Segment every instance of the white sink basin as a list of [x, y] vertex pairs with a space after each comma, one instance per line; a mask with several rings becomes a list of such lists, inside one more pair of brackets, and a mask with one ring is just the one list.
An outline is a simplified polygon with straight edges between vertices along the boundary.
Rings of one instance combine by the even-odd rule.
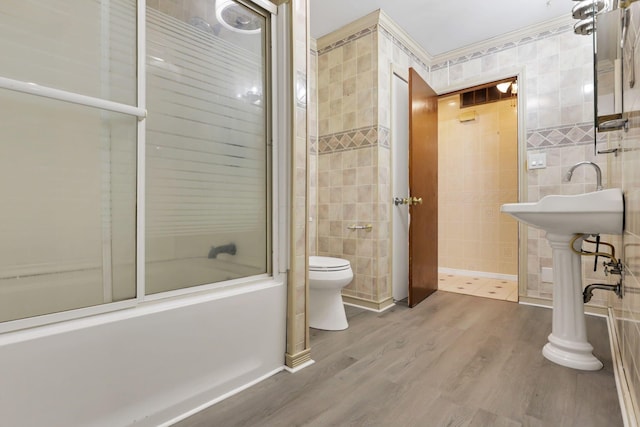
[[623, 228], [623, 198], [621, 189], [615, 188], [576, 195], [552, 195], [546, 196], [536, 203], [511, 203], [502, 205], [501, 211], [510, 215], [522, 222], [552, 233], [571, 234], [579, 233], [588, 234], [622, 234]]
[[542, 352], [547, 359], [560, 365], [582, 370], [600, 370], [603, 365], [592, 353], [593, 347], [587, 342], [586, 325], [582, 295], [582, 267], [580, 250], [584, 237], [574, 234], [621, 234], [623, 230], [623, 198], [621, 189], [608, 189], [579, 195], [551, 195], [544, 197], [537, 203], [515, 203], [502, 205], [501, 211], [510, 215], [522, 222], [547, 231], [546, 237], [552, 250], [553, 274], [553, 310], [552, 331]]

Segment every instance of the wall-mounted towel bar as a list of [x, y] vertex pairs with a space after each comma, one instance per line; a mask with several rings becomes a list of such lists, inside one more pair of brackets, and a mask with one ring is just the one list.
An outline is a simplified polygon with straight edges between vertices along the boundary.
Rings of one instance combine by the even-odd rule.
[[354, 225], [356, 224], [346, 227], [351, 230], [366, 230], [371, 231], [372, 229], [372, 224], [360, 225]]

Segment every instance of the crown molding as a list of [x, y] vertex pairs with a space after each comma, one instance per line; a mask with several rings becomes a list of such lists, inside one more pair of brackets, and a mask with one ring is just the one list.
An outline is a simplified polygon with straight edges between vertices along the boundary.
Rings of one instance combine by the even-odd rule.
[[380, 9], [379, 24], [395, 38], [399, 41], [428, 66], [432, 63], [434, 58], [423, 48], [403, 29], [384, 12]]
[[376, 25], [380, 25], [395, 38], [412, 51], [421, 60], [428, 65], [432, 62], [433, 57], [426, 52], [409, 34], [396, 23], [383, 11], [379, 9], [350, 23], [333, 32], [319, 38], [316, 45], [316, 51], [332, 45], [358, 32]]
[[470, 54], [484, 51], [494, 47], [503, 45], [549, 31], [555, 31], [563, 27], [573, 27], [574, 20], [569, 16], [564, 16], [526, 27], [450, 51], [435, 56], [430, 54], [421, 46], [403, 29], [396, 23], [383, 11], [379, 9], [344, 26], [333, 32], [321, 37], [316, 40], [315, 51], [319, 51], [351, 36], [358, 32], [376, 25], [380, 26], [405, 46], [428, 66], [460, 58]]
[[317, 53], [318, 47], [317, 39], [311, 38], [309, 40], [309, 49], [312, 51]]
[[540, 23], [522, 28], [512, 32], [507, 33], [450, 51], [432, 57], [431, 65], [459, 58], [469, 54], [485, 50], [534, 35], [550, 31], [556, 30], [565, 26], [571, 26], [572, 29], [575, 20], [569, 15], [567, 15]]
[[380, 9], [377, 10], [354, 21], [328, 34], [317, 39], [317, 49], [320, 50], [348, 37], [362, 30], [378, 24], [379, 21]]

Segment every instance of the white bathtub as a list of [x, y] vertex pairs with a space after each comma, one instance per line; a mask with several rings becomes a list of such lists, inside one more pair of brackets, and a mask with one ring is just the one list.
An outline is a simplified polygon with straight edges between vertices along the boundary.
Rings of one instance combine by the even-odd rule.
[[285, 348], [286, 284], [272, 281], [234, 287], [145, 304], [135, 308], [7, 334], [0, 335], [0, 412], [2, 425], [95, 426], [157, 426], [177, 420], [196, 408], [205, 406], [283, 369]]

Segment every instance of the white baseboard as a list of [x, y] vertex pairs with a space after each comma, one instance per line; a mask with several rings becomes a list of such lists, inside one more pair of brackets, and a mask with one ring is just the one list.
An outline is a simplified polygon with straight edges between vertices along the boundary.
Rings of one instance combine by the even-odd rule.
[[343, 304], [346, 305], [361, 308], [370, 311], [380, 313], [395, 305], [391, 296], [382, 301], [374, 301], [343, 294], [342, 296]]
[[608, 326], [611, 350], [613, 367], [622, 416], [625, 427], [638, 427], [638, 415], [636, 413], [632, 395], [626, 376], [621, 356], [620, 344], [618, 340], [617, 323], [612, 309], [610, 307], [608, 310], [607, 322]]
[[381, 313], [389, 309], [394, 306], [395, 306], [395, 303], [392, 303], [386, 306], [381, 309], [377, 309], [366, 306], [353, 303], [343, 302], [343, 305], [355, 307], [370, 311], [377, 313]]
[[545, 301], [530, 297], [524, 297], [520, 296], [519, 299], [518, 303], [522, 305], [526, 305], [531, 306], [543, 308], [552, 309], [552, 302], [550, 301]]
[[308, 361], [299, 365], [294, 368], [291, 368], [285, 365], [284, 370], [290, 373], [295, 373], [314, 364], [316, 362], [312, 359]]
[[496, 279], [503, 280], [518, 281], [518, 275], [510, 275], [498, 273], [480, 271], [476, 271], [456, 269], [447, 268], [443, 267], [439, 267], [437, 272], [444, 274], [450, 274], [466, 276], [479, 277]]
[[[526, 296], [520, 296], [518, 303], [522, 305], [526, 305], [544, 308], [553, 309], [553, 301], [549, 299], [536, 297]], [[586, 305], [584, 306], [585, 314], [587, 315], [607, 318], [608, 316], [607, 307]]]

